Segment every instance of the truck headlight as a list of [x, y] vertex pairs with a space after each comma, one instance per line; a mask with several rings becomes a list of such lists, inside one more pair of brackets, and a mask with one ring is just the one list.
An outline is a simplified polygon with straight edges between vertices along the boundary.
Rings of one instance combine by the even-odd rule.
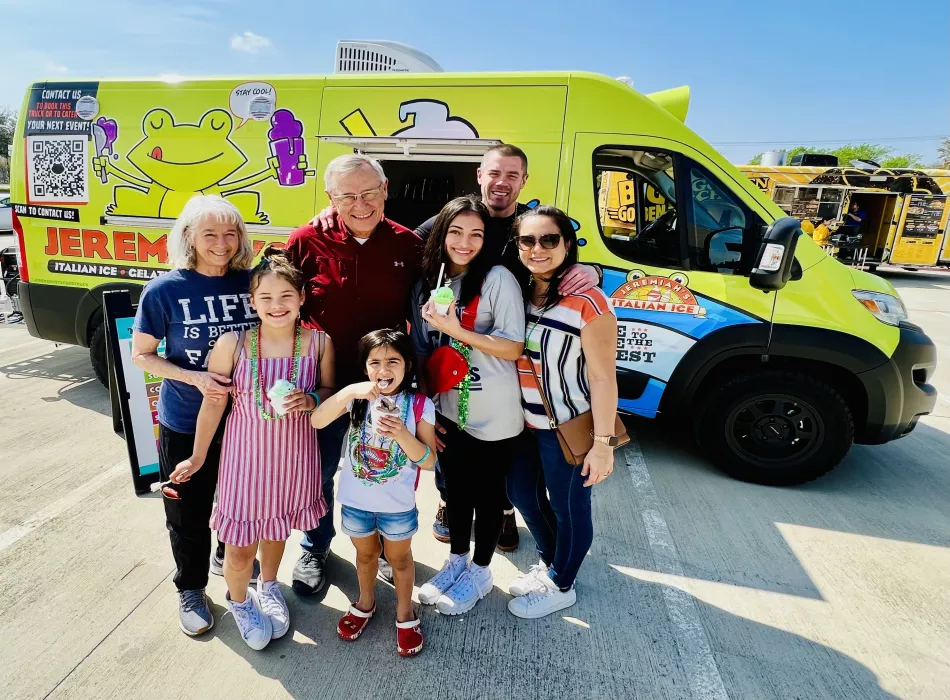
[[890, 325], [897, 326], [900, 322], [908, 319], [908, 314], [901, 300], [897, 296], [876, 292], [860, 290], [853, 290], [853, 294], [860, 303], [881, 322]]

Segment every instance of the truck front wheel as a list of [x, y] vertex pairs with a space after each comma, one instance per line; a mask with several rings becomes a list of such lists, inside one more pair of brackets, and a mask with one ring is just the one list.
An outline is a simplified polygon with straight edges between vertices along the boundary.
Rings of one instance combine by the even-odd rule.
[[90, 359], [95, 375], [102, 384], [108, 388], [109, 385], [105, 327], [104, 323], [100, 322], [95, 328], [91, 337], [90, 346]]
[[850, 448], [854, 434], [854, 421], [849, 406], [833, 387], [806, 374], [782, 371], [767, 371], [741, 375], [728, 381], [713, 391], [702, 405], [695, 424], [697, 439], [723, 471], [741, 480], [768, 485], [791, 485], [804, 483], [825, 474], [838, 464]]

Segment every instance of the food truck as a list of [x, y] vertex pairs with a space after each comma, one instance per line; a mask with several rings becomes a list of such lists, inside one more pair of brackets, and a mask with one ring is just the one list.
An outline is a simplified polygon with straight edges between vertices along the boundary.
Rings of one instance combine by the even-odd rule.
[[915, 268], [950, 265], [950, 234], [946, 233], [950, 211], [950, 170], [923, 170], [880, 168], [869, 164], [865, 167], [824, 167], [739, 165], [739, 169], [788, 215], [801, 220], [832, 217], [840, 224], [846, 224], [846, 214], [855, 202], [867, 215], [859, 230], [860, 238], [854, 258], [873, 271], [881, 263]]
[[[386, 215], [411, 228], [437, 212], [450, 198], [477, 190], [476, 171], [482, 155], [495, 144], [514, 143], [526, 151], [530, 174], [521, 201], [555, 204], [569, 213], [577, 228], [580, 259], [600, 265], [604, 288], [618, 319], [617, 366], [620, 410], [649, 419], [664, 416], [693, 428], [707, 455], [737, 478], [772, 484], [800, 483], [826, 473], [844, 457], [852, 443], [879, 444], [907, 435], [935, 405], [937, 391], [928, 383], [936, 365], [936, 349], [923, 331], [910, 323], [896, 291], [886, 280], [841, 264], [824, 253], [759, 183], [747, 177], [685, 125], [689, 94], [685, 87], [645, 96], [607, 76], [576, 72], [450, 74], [435, 72], [220, 78], [61, 80], [34, 83], [25, 95], [14, 139], [12, 188], [21, 277], [19, 296], [29, 331], [37, 337], [88, 346], [99, 377], [107, 378], [104, 292], [126, 290], [135, 304], [144, 284], [169, 268], [165, 237], [185, 202], [197, 192], [219, 194], [242, 211], [255, 250], [286, 237], [329, 203], [321, 177], [331, 158], [359, 151], [380, 159], [389, 181]], [[160, 378], [138, 376], [127, 392], [153, 419]], [[125, 372], [137, 372], [127, 359], [131, 320], [126, 316], [113, 333], [122, 342]], [[902, 231], [914, 207], [901, 206]], [[908, 201], [924, 185], [915, 179]]]

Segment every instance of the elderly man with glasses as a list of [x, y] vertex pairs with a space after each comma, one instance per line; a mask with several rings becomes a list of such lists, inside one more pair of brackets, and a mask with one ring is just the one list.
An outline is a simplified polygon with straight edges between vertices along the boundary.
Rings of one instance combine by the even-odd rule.
[[[423, 242], [414, 232], [383, 216], [388, 182], [379, 161], [364, 155], [354, 154], [337, 157], [328, 164], [325, 174], [326, 191], [332, 203], [333, 213], [325, 225], [307, 224], [292, 232], [287, 247], [291, 261], [302, 272], [305, 283], [305, 298], [301, 313], [302, 324], [327, 331], [336, 348], [336, 387], [364, 380], [363, 368], [358, 366], [356, 348], [361, 336], [378, 329], [405, 327], [411, 289], [419, 274]], [[349, 417], [345, 415], [319, 432], [324, 494], [329, 510], [315, 530], [307, 532], [302, 542], [304, 551], [293, 571], [293, 589], [300, 595], [314, 595], [328, 583], [323, 568], [335, 531], [333, 523], [333, 479], [340, 457]]]

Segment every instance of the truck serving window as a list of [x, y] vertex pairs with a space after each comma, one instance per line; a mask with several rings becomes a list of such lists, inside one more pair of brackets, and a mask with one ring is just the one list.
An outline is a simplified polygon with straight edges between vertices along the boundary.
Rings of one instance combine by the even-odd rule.
[[675, 202], [675, 189], [672, 155], [662, 152], [641, 150], [619, 147], [600, 148], [594, 155], [595, 197], [597, 203], [600, 232], [606, 246], [612, 253], [632, 262], [670, 268], [681, 269], [683, 261], [681, 238]]

